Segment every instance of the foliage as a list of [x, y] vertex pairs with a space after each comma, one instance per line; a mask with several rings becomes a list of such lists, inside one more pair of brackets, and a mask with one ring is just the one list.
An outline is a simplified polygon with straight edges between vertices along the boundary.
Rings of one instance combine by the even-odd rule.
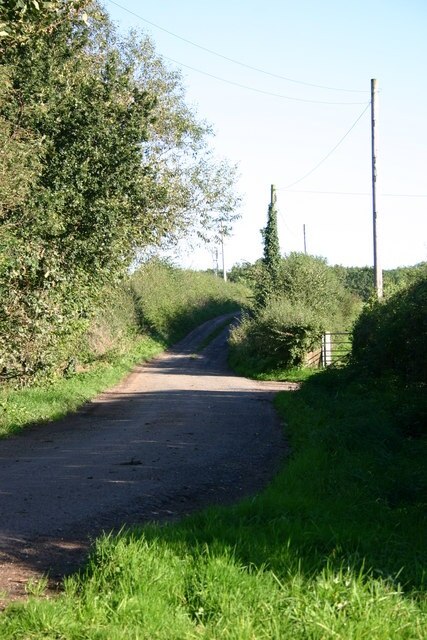
[[0, 617], [0, 634], [3, 639], [46, 638], [76, 638], [120, 640], [127, 638], [227, 638], [231, 640], [276, 638], [314, 639], [341, 638], [387, 640], [424, 640], [427, 621], [425, 567], [427, 550], [425, 533], [426, 441], [404, 439], [394, 425], [394, 390], [383, 384], [357, 378], [353, 372], [340, 370], [318, 374], [298, 391], [279, 394], [276, 405], [284, 421], [292, 451], [268, 489], [230, 508], [211, 508], [174, 524], [145, 526], [98, 539], [86, 569], [65, 581], [64, 592], [54, 599], [32, 599], [24, 605], [13, 605]]
[[242, 322], [230, 332], [230, 344], [234, 359], [238, 361], [249, 359], [257, 359], [262, 361], [262, 368], [289, 367], [301, 366], [305, 361], [306, 354], [318, 346], [326, 325], [326, 319], [302, 303], [292, 303], [284, 298], [270, 302], [266, 308], [259, 310], [253, 318], [245, 316]]
[[256, 286], [257, 281], [261, 278], [262, 268], [262, 260], [258, 260], [252, 264], [246, 261], [239, 264], [234, 264], [228, 273], [228, 281], [233, 282], [240, 283], [245, 285], [254, 291]]
[[[32, 135], [17, 124], [15, 126], [5, 118], [0, 115], [0, 146], [2, 150], [0, 157], [0, 220], [2, 220], [6, 211], [24, 203], [27, 197], [40, 165], [40, 142]], [[0, 105], [5, 104], [13, 95], [10, 84], [9, 71], [6, 67], [0, 67]]]
[[301, 253], [292, 252], [281, 262], [280, 283], [280, 295], [294, 304], [302, 304], [327, 320], [327, 330], [335, 331], [348, 329], [358, 313], [359, 307], [354, 297], [349, 293], [344, 288], [331, 267], [327, 265], [326, 259]]
[[384, 301], [372, 303], [366, 307], [356, 323], [353, 332], [353, 343], [352, 356], [354, 361], [376, 375], [383, 375], [387, 373], [399, 377], [405, 382], [427, 384], [427, 365], [425, 356], [427, 349], [427, 278], [422, 278], [406, 289], [400, 291]]
[[[374, 273], [372, 267], [345, 267], [340, 265], [336, 265], [332, 268], [346, 288], [367, 303], [374, 296]], [[400, 267], [383, 271], [384, 295], [388, 296], [408, 286], [424, 274], [427, 275], [427, 263], [421, 263], [408, 267]]]
[[68, 19], [73, 15], [80, 15], [84, 21], [87, 15], [81, 12], [89, 2], [88, 0], [0, 0], [0, 53], [3, 48], [17, 47], [32, 41], [43, 33], [50, 33], [56, 25]]
[[245, 367], [245, 362], [250, 362], [250, 368], [260, 374], [279, 368], [286, 369], [303, 365], [309, 352], [320, 348], [322, 334], [326, 331], [341, 331], [349, 329], [359, 310], [360, 306], [356, 298], [345, 289], [333, 269], [327, 265], [325, 259], [298, 253], [292, 253], [280, 261], [277, 286], [274, 298], [270, 297], [265, 307], [257, 306], [252, 317], [246, 317], [239, 327], [232, 330], [230, 337], [232, 363], [238, 367]]
[[143, 265], [132, 275], [131, 284], [142, 329], [148, 330], [168, 343], [179, 340], [193, 327], [211, 317], [239, 309], [246, 302], [248, 291], [244, 286], [232, 283], [227, 283], [211, 274], [177, 269], [163, 261], [151, 260]]
[[7, 28], [0, 69], [0, 141], [5, 151], [0, 161], [0, 332], [0, 371], [3, 379], [15, 379], [23, 384], [61, 370], [85, 326], [105, 284], [117, 281], [126, 271], [136, 252], [148, 245], [156, 245], [187, 230], [205, 236], [216, 234], [218, 224], [231, 225], [238, 199], [233, 192], [234, 169], [214, 160], [206, 142], [211, 129], [187, 107], [180, 74], [168, 69], [148, 38], [133, 35], [120, 39], [105, 14], [95, 2], [37, 2], [1, 0], [0, 16]]
[[345, 287], [362, 300], [366, 302], [374, 295], [374, 275], [373, 268], [368, 266], [362, 267], [346, 267], [339, 265], [335, 265], [333, 268], [336, 274], [340, 279]]
[[395, 269], [386, 270], [384, 273], [384, 278], [385, 294], [389, 296], [408, 287], [416, 282], [421, 278], [427, 278], [427, 262], [422, 262], [413, 266], [407, 267], [399, 267]]
[[261, 308], [265, 307], [269, 302], [277, 296], [279, 288], [279, 274], [281, 258], [278, 234], [276, 200], [275, 194], [272, 193], [272, 200], [268, 208], [267, 225], [262, 231], [264, 245], [263, 268], [256, 282], [255, 295], [256, 305]]

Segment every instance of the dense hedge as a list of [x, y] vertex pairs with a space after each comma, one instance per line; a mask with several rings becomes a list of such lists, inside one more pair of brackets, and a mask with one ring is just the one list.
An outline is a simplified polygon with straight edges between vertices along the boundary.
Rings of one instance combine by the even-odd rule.
[[242, 284], [225, 282], [220, 278], [209, 273], [178, 269], [158, 260], [152, 260], [144, 265], [132, 275], [130, 282], [141, 329], [152, 333], [168, 344], [180, 339], [195, 326], [216, 315], [233, 311], [247, 304], [250, 291]]
[[255, 317], [244, 316], [241, 323], [230, 333], [230, 341], [233, 364], [240, 360], [257, 361], [259, 366], [263, 369], [269, 369], [277, 367], [286, 367], [301, 366], [304, 362], [306, 354], [319, 346], [326, 322], [320, 315], [302, 304], [294, 304], [286, 300], [276, 300], [257, 313]]
[[427, 279], [424, 277], [404, 290], [395, 294], [385, 301], [372, 303], [365, 308], [354, 326], [352, 356], [354, 362], [369, 369], [370, 373], [377, 375], [389, 374], [397, 376], [406, 382], [427, 384]]
[[[326, 331], [341, 331], [349, 329], [360, 308], [360, 303], [351, 293], [347, 291], [335, 272], [323, 258], [296, 253], [292, 253], [281, 261], [277, 286], [264, 306], [257, 305], [251, 317], [246, 317], [242, 323], [231, 332], [230, 339], [233, 366], [239, 367], [239, 363], [252, 362], [258, 371], [299, 366], [303, 365], [308, 353], [320, 347], [322, 334]], [[254, 278], [258, 279], [264, 276], [261, 268], [253, 272]]]
[[[90, 317], [75, 323], [73, 333], [65, 332], [61, 341], [56, 339], [49, 342], [49, 332], [44, 346], [43, 365], [34, 375], [12, 377], [0, 377], [3, 385], [21, 386], [39, 383], [48, 379], [64, 375], [68, 376], [89, 368], [98, 361], [109, 361], [132, 350], [139, 339], [148, 335], [168, 345], [180, 339], [194, 327], [212, 317], [237, 310], [246, 304], [249, 292], [245, 286], [233, 283], [226, 283], [220, 278], [208, 273], [180, 269], [157, 260], [153, 260], [144, 264], [134, 273], [118, 283], [105, 286], [98, 298]], [[42, 341], [38, 338], [33, 345], [29, 344], [29, 349], [33, 348], [33, 355], [40, 346]], [[22, 358], [24, 354], [16, 346], [17, 357]], [[33, 332], [38, 328], [34, 325]], [[5, 339], [4, 333], [0, 338]]]

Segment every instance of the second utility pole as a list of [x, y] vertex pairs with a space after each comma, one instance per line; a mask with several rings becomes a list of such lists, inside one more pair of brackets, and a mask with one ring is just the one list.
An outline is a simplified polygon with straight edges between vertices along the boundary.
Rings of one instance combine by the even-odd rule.
[[374, 260], [374, 270], [375, 288], [378, 300], [383, 297], [383, 277], [382, 270], [379, 258], [378, 245], [377, 220], [377, 196], [376, 192], [377, 180], [376, 155], [377, 155], [377, 83], [376, 79], [371, 79], [371, 138], [372, 160], [372, 193], [373, 215], [373, 238]]
[[224, 238], [225, 232], [223, 224], [221, 223], [220, 229], [221, 229], [220, 233], [221, 239], [222, 260], [223, 281], [224, 279], [225, 283], [227, 280], [227, 276], [225, 260]]

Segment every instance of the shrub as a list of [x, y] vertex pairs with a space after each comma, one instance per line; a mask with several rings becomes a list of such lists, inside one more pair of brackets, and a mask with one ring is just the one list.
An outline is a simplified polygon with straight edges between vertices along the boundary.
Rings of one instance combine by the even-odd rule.
[[427, 362], [425, 357], [427, 346], [427, 279], [423, 278], [405, 290], [395, 294], [385, 301], [372, 303], [367, 305], [356, 323], [353, 332], [353, 338], [352, 357], [354, 362], [367, 368], [376, 375], [391, 374], [411, 383], [427, 384]]
[[225, 283], [222, 279], [207, 273], [178, 269], [165, 262], [158, 260], [151, 260], [145, 264], [132, 275], [131, 284], [134, 293], [136, 308], [141, 328], [151, 332], [164, 341], [169, 343], [180, 339], [191, 329], [211, 317], [236, 310], [247, 303], [249, 292], [245, 286], [233, 283]]
[[286, 300], [280, 299], [270, 303], [268, 307], [261, 310], [252, 318], [245, 316], [241, 324], [231, 331], [230, 338], [230, 344], [235, 351], [240, 352], [240, 357], [255, 358], [262, 360], [265, 366], [273, 368], [277, 366], [290, 367], [303, 365], [306, 353], [319, 346], [322, 334], [325, 330], [326, 324], [326, 319], [303, 304], [294, 304]]
[[[230, 341], [232, 352], [231, 361], [240, 371], [242, 362], [258, 372], [264, 372], [279, 367], [289, 368], [301, 366], [305, 362], [306, 354], [320, 347], [322, 333], [326, 331], [341, 331], [349, 329], [360, 308], [360, 303], [344, 286], [335, 272], [323, 258], [296, 253], [292, 253], [281, 261], [277, 288], [265, 306], [257, 305], [253, 318], [246, 317], [240, 326], [232, 331]], [[256, 272], [258, 278], [262, 277], [262, 269]]]
[[306, 308], [318, 313], [327, 320], [326, 327], [327, 331], [342, 331], [350, 327], [360, 309], [360, 304], [352, 294], [346, 290], [333, 267], [328, 266], [324, 258], [293, 252], [282, 261], [278, 295], [285, 298], [297, 306], [301, 304]]

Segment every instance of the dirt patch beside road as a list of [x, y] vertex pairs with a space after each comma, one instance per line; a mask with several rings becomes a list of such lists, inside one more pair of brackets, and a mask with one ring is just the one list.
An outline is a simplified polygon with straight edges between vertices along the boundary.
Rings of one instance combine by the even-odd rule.
[[270, 382], [260, 383], [233, 375], [227, 365], [227, 328], [200, 353], [196, 354], [199, 344], [225, 320], [223, 316], [201, 326], [175, 347], [151, 362], [137, 367], [124, 381], [87, 404], [77, 413], [50, 424], [31, 427], [20, 434], [0, 442], [0, 604], [24, 596], [27, 582], [49, 573], [52, 588], [84, 560], [92, 539], [102, 532], [128, 525], [177, 519], [207, 505], [232, 503], [263, 488], [274, 474], [286, 450], [282, 429], [272, 403], [277, 390], [293, 389], [297, 385]]

